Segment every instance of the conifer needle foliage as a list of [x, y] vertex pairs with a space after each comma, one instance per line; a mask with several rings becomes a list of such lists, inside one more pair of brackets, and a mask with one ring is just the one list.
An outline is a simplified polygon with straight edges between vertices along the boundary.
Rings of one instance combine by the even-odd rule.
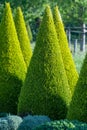
[[67, 111], [69, 103], [71, 96], [70, 98], [71, 93], [70, 92], [68, 83], [64, 68], [59, 46], [56, 32], [55, 28], [51, 11], [49, 6], [47, 6], [46, 10], [45, 10], [43, 18], [39, 31], [36, 44], [33, 55], [31, 59], [30, 65], [28, 69], [27, 77], [26, 77], [24, 85], [22, 88], [19, 99], [18, 109], [18, 113], [26, 113], [26, 112], [34, 114], [47, 115], [52, 118], [54, 119], [58, 119], [65, 118]]
[[20, 91], [21, 87], [23, 84], [25, 77], [26, 71], [26, 67], [22, 54], [19, 43], [16, 32], [15, 26], [14, 24], [12, 15], [11, 10], [9, 3], [6, 3], [5, 6], [4, 13], [1, 21], [0, 30], [0, 112], [7, 112], [15, 114], [17, 113], [17, 106], [18, 98]]
[[53, 14], [54, 22], [57, 34], [57, 36], [59, 43], [61, 51], [62, 56], [65, 69], [68, 81], [72, 94], [73, 94], [75, 86], [77, 82], [78, 78], [78, 74], [75, 66], [74, 61], [72, 57], [72, 55], [68, 46], [68, 43], [66, 35], [64, 30], [64, 26], [61, 18], [60, 11], [59, 13], [57, 5], [54, 9]]
[[67, 117], [67, 118], [71, 120], [76, 119], [80, 121], [82, 121], [87, 122], [87, 54], [86, 54], [82, 67], [80, 73], [78, 81], [76, 87], [74, 94], [72, 98], [72, 99], [69, 110]]
[[23, 15], [22, 11], [20, 7], [18, 7], [16, 11], [15, 20], [15, 24], [17, 32], [18, 37], [20, 44], [24, 59], [25, 62], [27, 67], [29, 66], [29, 64], [32, 54], [32, 52], [30, 44], [30, 40], [28, 36], [28, 32], [27, 31], [26, 26]]

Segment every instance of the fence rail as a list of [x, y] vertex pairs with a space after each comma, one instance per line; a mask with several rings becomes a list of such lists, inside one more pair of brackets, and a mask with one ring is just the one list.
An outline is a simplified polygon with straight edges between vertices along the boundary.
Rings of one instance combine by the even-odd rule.
[[67, 27], [65, 28], [67, 36], [69, 43], [70, 49], [71, 47], [72, 41], [75, 41], [73, 42], [74, 46], [74, 51], [75, 53], [77, 49], [77, 45], [79, 42], [80, 46], [80, 51], [85, 51], [85, 45], [87, 42], [87, 28], [85, 24], [84, 23], [82, 27]]

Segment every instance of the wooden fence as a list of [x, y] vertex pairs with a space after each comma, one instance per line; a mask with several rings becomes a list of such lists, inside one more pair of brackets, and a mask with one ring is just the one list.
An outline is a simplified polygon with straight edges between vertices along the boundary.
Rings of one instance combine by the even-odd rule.
[[87, 38], [87, 28], [85, 24], [84, 23], [82, 27], [67, 27], [65, 28], [67, 36], [69, 43], [69, 45], [72, 51], [72, 46], [73, 44], [73, 49], [76, 54], [77, 50], [78, 45], [80, 50], [81, 51], [85, 52], [86, 48]]

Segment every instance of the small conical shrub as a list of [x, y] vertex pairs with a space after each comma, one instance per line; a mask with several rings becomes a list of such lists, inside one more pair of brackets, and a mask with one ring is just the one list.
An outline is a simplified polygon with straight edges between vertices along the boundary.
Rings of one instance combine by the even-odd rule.
[[27, 67], [29, 66], [30, 58], [31, 60], [32, 51], [30, 45], [30, 41], [28, 35], [28, 34], [25, 23], [22, 12], [20, 7], [18, 7], [16, 11], [15, 18], [15, 24], [17, 32], [18, 37], [20, 44], [24, 59], [25, 62]]
[[58, 42], [56, 31], [54, 26], [53, 19], [49, 6], [47, 6], [47, 7], [44, 14], [43, 20], [40, 27], [39, 32], [37, 39], [37, 40], [33, 55], [31, 59], [30, 65], [28, 69], [28, 71], [24, 85], [21, 90], [20, 97], [19, 96], [18, 112], [19, 114], [24, 113], [28, 113], [26, 112], [36, 115], [34, 114], [42, 115], [46, 115], [54, 119], [56, 119], [65, 118], [67, 111], [70, 99], [70, 92], [67, 79], [64, 68], [62, 58], [59, 47]]
[[17, 112], [17, 106], [18, 98], [20, 91], [21, 87], [23, 84], [25, 78], [26, 70], [26, 65], [24, 61], [23, 56], [21, 51], [19, 42], [17, 36], [16, 30], [14, 24], [12, 15], [9, 3], [6, 3], [5, 6], [3, 17], [1, 22], [0, 31], [0, 112], [7, 112], [16, 114]]
[[29, 38], [31, 42], [33, 41], [33, 37], [31, 29], [29, 23], [27, 21], [26, 25]]
[[72, 98], [72, 99], [69, 110], [67, 117], [69, 119], [78, 119], [76, 120], [87, 122], [87, 53], [86, 56], [84, 60], [83, 66], [82, 66], [78, 81], [76, 87], [74, 94]]
[[54, 9], [53, 15], [54, 19], [54, 22], [57, 34], [57, 38], [58, 38], [61, 51], [62, 56], [65, 69], [68, 81], [72, 94], [73, 94], [74, 88], [77, 82], [78, 78], [78, 74], [73, 60], [72, 55], [68, 46], [68, 43], [66, 35], [64, 29], [63, 23], [61, 18], [60, 13], [58, 10], [58, 9], [57, 5]]

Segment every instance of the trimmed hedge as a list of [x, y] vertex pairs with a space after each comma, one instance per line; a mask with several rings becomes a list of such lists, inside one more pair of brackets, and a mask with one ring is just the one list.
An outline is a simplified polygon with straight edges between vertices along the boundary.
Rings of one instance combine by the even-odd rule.
[[9, 3], [6, 3], [5, 6], [4, 13], [1, 21], [0, 30], [0, 112], [4, 112], [16, 114], [17, 112], [17, 106], [18, 98], [20, 91], [21, 87], [23, 84], [25, 79], [26, 71], [26, 66], [23, 57], [20, 47], [16, 32], [14, 23], [10, 7]]
[[79, 79], [77, 83], [75, 91], [73, 96], [72, 99], [69, 110], [67, 117], [69, 119], [76, 119], [82, 121], [87, 122], [87, 54], [86, 54], [82, 67], [80, 72]]
[[33, 129], [31, 130], [87, 130], [87, 124], [82, 122], [76, 121], [78, 120], [70, 121], [69, 121], [65, 119], [65, 120], [54, 121], [48, 122], [44, 124]]
[[6, 116], [8, 117], [4, 117], [0, 118], [0, 130], [17, 130], [18, 127], [22, 121], [22, 118], [17, 116]]
[[72, 94], [73, 96], [74, 89], [78, 79], [78, 74], [75, 66], [74, 61], [72, 57], [72, 55], [68, 46], [68, 43], [65, 31], [64, 30], [64, 26], [61, 18], [60, 13], [58, 10], [58, 9], [57, 5], [54, 9], [53, 14], [55, 27], [56, 29], [57, 35], [59, 42], [60, 47], [62, 56], [65, 69], [68, 81]]
[[35, 115], [33, 116], [30, 115], [26, 116], [23, 120], [23, 121], [19, 126], [17, 130], [31, 130], [36, 127], [40, 125], [49, 121], [50, 122], [51, 121], [49, 117], [45, 116], [40, 116], [42, 115], [37, 116], [39, 115]]
[[20, 45], [23, 55], [27, 68], [29, 65], [32, 54], [32, 52], [30, 44], [30, 40], [28, 36], [28, 32], [27, 31], [25, 22], [23, 16], [22, 11], [20, 7], [18, 7], [16, 11], [15, 18], [15, 24], [17, 32], [18, 37], [20, 44]]
[[50, 118], [57, 119], [65, 118], [66, 116], [67, 111], [68, 107], [71, 97], [70, 98], [71, 95], [65, 71], [59, 46], [56, 32], [53, 21], [53, 19], [50, 8], [51, 7], [47, 6], [43, 18], [39, 31], [36, 44], [33, 55], [31, 59], [30, 66], [29, 66], [27, 75], [25, 81], [24, 86], [22, 87], [19, 99], [18, 109], [18, 113], [27, 113], [27, 112], [32, 114], [45, 115], [49, 116]]

